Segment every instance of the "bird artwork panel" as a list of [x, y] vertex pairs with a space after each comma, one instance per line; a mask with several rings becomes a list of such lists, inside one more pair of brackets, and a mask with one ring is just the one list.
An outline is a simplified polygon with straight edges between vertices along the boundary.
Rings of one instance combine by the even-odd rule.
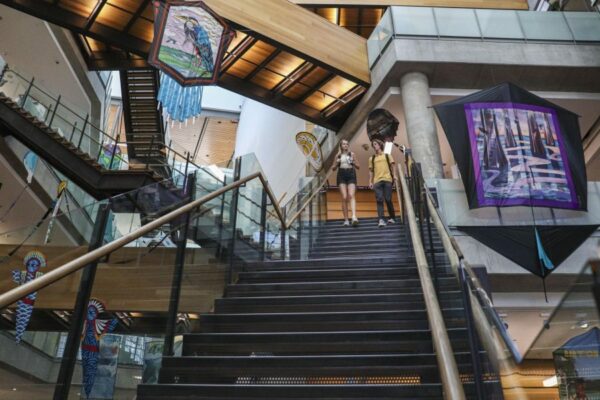
[[229, 29], [225, 23], [201, 2], [167, 2], [165, 8], [159, 3], [157, 15], [159, 24], [155, 39], [157, 45], [155, 50], [158, 63], [165, 69], [169, 70], [183, 80], [210, 80], [215, 77], [225, 43], [229, 38]]

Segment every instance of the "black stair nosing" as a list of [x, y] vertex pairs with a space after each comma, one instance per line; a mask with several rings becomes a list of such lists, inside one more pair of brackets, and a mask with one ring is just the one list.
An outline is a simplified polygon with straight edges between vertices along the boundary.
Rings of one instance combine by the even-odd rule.
[[[345, 320], [344, 317], [367, 317], [380, 316], [402, 317], [402, 314], [426, 314], [427, 310], [423, 307], [418, 309], [396, 309], [381, 311], [354, 311], [332, 312], [288, 312], [284, 313], [280, 312], [252, 313], [203, 313], [199, 315], [200, 321], [212, 322], [210, 320], [216, 320], [232, 318], [237, 322], [252, 318], [262, 318], [279, 320], [287, 318], [294, 318], [299, 320], [322, 317], [334, 318], [328, 321]], [[463, 308], [450, 308], [444, 310], [449, 313], [458, 312], [463, 312]], [[259, 321], [249, 321], [252, 322], [261, 322]]]
[[[357, 338], [363, 340], [370, 338], [376, 339], [380, 341], [385, 339], [393, 341], [403, 336], [408, 336], [415, 335], [415, 340], [422, 340], [422, 336], [431, 334], [431, 329], [408, 329], [404, 330], [364, 330], [325, 332], [253, 332], [215, 333], [192, 333], [184, 335], [184, 345], [192, 343], [212, 344], [214, 340], [219, 344], [226, 344], [223, 340], [227, 340], [249, 341], [254, 342], [260, 339], [272, 344], [274, 339], [292, 339], [297, 340], [300, 336], [305, 343], [308, 339], [312, 339], [316, 342], [343, 342], [345, 338]], [[466, 332], [466, 328], [460, 327], [455, 328], [448, 328], [447, 333], [451, 336]]]
[[407, 396], [417, 399], [439, 399], [442, 395], [442, 388], [440, 383], [430, 383], [426, 384], [400, 384], [396, 385], [380, 384], [293, 384], [286, 385], [268, 384], [138, 384], [138, 400], [146, 400], [163, 399], [166, 395], [170, 400], [189, 399], [205, 400], [210, 399], [224, 399], [233, 400], [250, 398], [261, 399], [271, 398], [276, 399], [301, 400], [315, 399], [326, 400], [345, 400], [366, 399], [397, 400], [399, 395]]
[[[408, 279], [374, 279], [370, 280], [366, 279], [362, 280], [352, 277], [348, 280], [342, 279], [331, 281], [284, 282], [264, 283], [239, 283], [227, 285], [226, 292], [239, 292], [268, 290], [272, 291], [283, 290], [325, 290], [330, 289], [334, 290], [345, 289], [360, 289], [361, 287], [379, 289], [377, 288], [396, 287], [421, 288], [419, 277]], [[438, 284], [453, 284], [456, 280], [454, 277], [438, 278]]]
[[[325, 294], [303, 295], [275, 296], [259, 296], [253, 297], [253, 302], [262, 301], [271, 303], [276, 302], [280, 302], [286, 300], [293, 301], [304, 300], [302, 301], [319, 300], [320, 302], [330, 300], [373, 300], [377, 298], [386, 298], [393, 297], [404, 298], [407, 296], [422, 296], [422, 293], [410, 293], [402, 294], [394, 291], [374, 294], [355, 294], [339, 295], [333, 294], [329, 295]], [[248, 304], [248, 298], [242, 297], [228, 296], [220, 299], [216, 299], [217, 302], [223, 301], [225, 302], [240, 301]], [[459, 290], [452, 291], [442, 291], [441, 294], [446, 296], [459, 295], [462, 294]]]

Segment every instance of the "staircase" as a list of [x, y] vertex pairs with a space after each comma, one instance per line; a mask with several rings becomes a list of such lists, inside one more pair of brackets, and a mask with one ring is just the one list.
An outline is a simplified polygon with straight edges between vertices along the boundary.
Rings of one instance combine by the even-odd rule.
[[124, 70], [120, 72], [125, 121], [129, 158], [141, 164], [166, 164], [166, 156], [163, 151], [165, 143], [165, 134], [161, 112], [156, 99], [159, 85], [158, 71], [154, 69], [134, 69], [130, 70]]
[[[318, 243], [312, 250], [309, 260], [289, 261], [270, 261], [248, 265], [236, 283], [227, 286], [224, 298], [216, 300], [213, 313], [201, 315], [194, 332], [184, 335], [182, 357], [164, 357], [158, 385], [144, 384], [138, 386], [138, 400], [179, 399], [291, 399], [295, 400], [316, 399], [443, 399], [443, 394], [423, 297], [417, 271], [404, 227], [399, 224], [378, 228], [375, 219], [363, 219], [359, 227], [341, 227], [341, 221], [331, 221], [321, 228]], [[439, 300], [468, 398], [476, 398], [461, 292], [450, 270], [439, 263], [436, 276]], [[487, 399], [501, 398], [492, 394], [498, 382], [489, 376], [485, 383]]]

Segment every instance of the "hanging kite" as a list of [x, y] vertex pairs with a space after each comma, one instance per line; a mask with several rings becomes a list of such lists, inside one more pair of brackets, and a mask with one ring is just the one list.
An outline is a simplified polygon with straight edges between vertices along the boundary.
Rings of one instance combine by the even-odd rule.
[[182, 122], [201, 113], [202, 85], [214, 84], [218, 78], [223, 54], [232, 38], [233, 33], [225, 21], [216, 14], [202, 1], [154, 1], [154, 38], [149, 57], [149, 63], [162, 71], [158, 99], [171, 119]]
[[[46, 267], [46, 261], [44, 256], [41, 252], [35, 251], [31, 251], [25, 255], [23, 262], [26, 269], [21, 271], [17, 270], [12, 271], [12, 280], [19, 285], [22, 285], [31, 281], [43, 275], [40, 269]], [[37, 296], [37, 292], [34, 292], [17, 301], [16, 320], [16, 332], [15, 339], [16, 343], [20, 343], [22, 337], [25, 332], [31, 318]]]
[[100, 340], [102, 336], [113, 331], [116, 327], [117, 323], [117, 319], [98, 319], [98, 316], [105, 311], [105, 305], [99, 300], [91, 298], [88, 304], [86, 320], [84, 323], [81, 348], [83, 376], [83, 385], [86, 398], [89, 398], [95, 379], [98, 367], [98, 357]]
[[61, 205], [63, 198], [66, 198], [66, 194], [65, 196], [67, 185], [67, 181], [61, 181], [58, 186], [57, 191], [57, 198], [53, 202], [51, 206], [52, 210], [52, 214], [44, 241], [44, 244], [48, 244], [50, 240], [51, 233], [54, 225], [55, 220]]
[[505, 83], [458, 99], [434, 106], [448, 139], [460, 171], [467, 195], [470, 208], [493, 206], [523, 206], [546, 207], [580, 210], [587, 210], [587, 185], [585, 164], [577, 115], [510, 83]]
[[587, 210], [587, 184], [585, 164], [577, 115], [510, 83], [504, 83], [471, 95], [434, 106], [449, 142], [459, 168], [470, 208], [520, 206], [531, 206], [532, 225], [494, 226], [459, 226], [458, 228], [524, 268], [544, 279], [597, 229], [598, 225], [557, 226], [536, 224], [533, 207], [545, 207], [578, 210]]
[[370, 141], [377, 139], [387, 142], [393, 142], [396, 135], [399, 124], [399, 120], [388, 111], [389, 110], [379, 108], [381, 109], [376, 109], [370, 112], [367, 121], [367, 133]]
[[323, 165], [323, 158], [321, 148], [319, 143], [316, 137], [312, 134], [308, 132], [299, 132], [296, 136], [296, 142], [300, 149], [307, 158], [311, 166], [318, 172], [322, 169]]

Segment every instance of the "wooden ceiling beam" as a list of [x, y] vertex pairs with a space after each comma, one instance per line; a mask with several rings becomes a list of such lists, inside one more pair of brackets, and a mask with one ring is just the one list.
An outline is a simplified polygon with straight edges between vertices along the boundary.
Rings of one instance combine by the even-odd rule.
[[246, 80], [250, 81], [259, 73], [272, 61], [279, 55], [281, 54], [282, 50], [280, 49], [276, 49], [270, 54], [259, 64], [256, 67], [245, 79]]

